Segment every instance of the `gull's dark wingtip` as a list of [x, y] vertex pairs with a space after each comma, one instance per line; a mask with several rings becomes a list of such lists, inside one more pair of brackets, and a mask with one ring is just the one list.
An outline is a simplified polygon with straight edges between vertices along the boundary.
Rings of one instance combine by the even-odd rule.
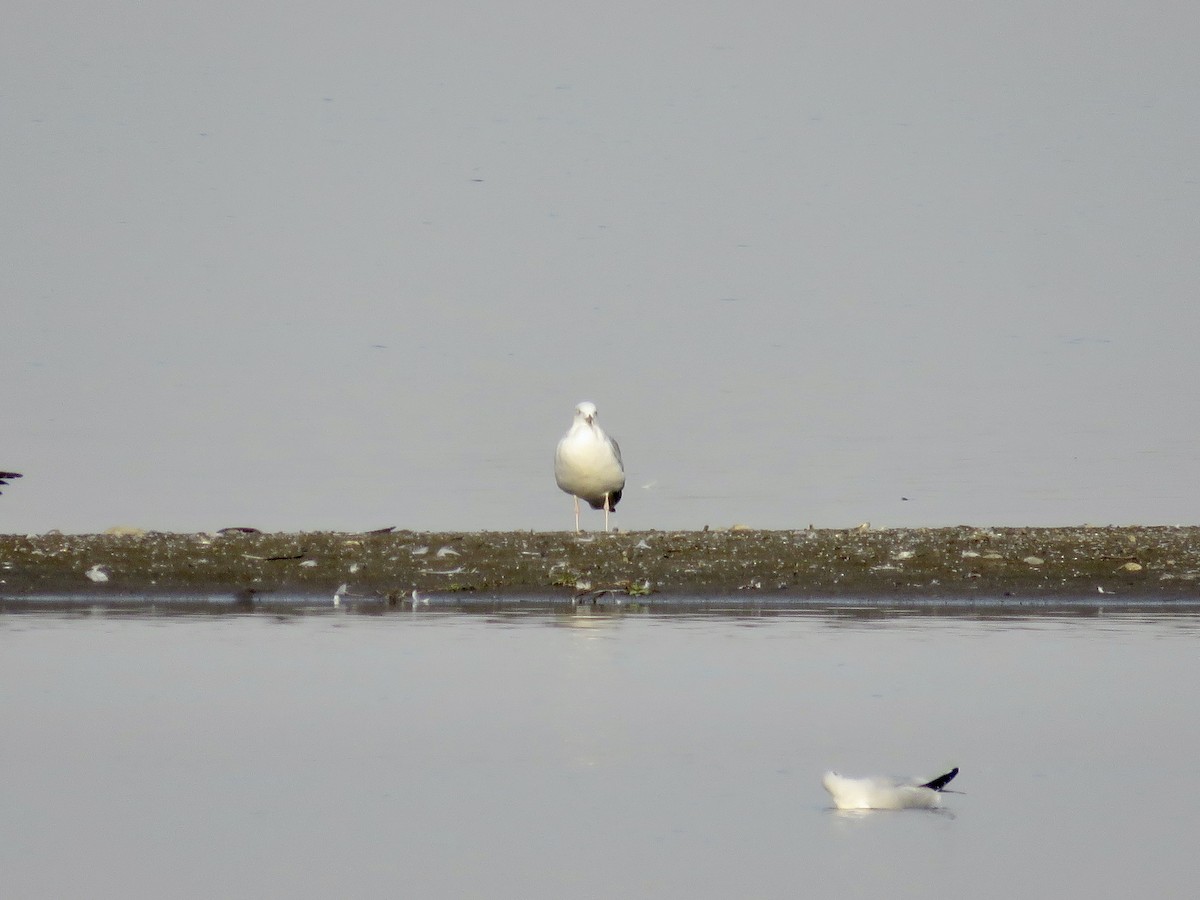
[[594, 510], [603, 510], [607, 501], [609, 511], [614, 511], [622, 496], [623, 488], [606, 495], [602, 495], [597, 499], [583, 498]]
[[9, 480], [23, 477], [20, 473], [0, 471], [0, 485], [6, 485]]
[[929, 788], [935, 791], [940, 791], [959, 773], [959, 768], [955, 767], [950, 771], [932, 780], [921, 786]]

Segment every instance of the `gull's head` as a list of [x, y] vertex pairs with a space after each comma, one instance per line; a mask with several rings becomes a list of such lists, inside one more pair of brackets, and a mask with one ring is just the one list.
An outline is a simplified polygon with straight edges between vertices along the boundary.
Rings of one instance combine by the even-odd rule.
[[594, 403], [589, 401], [585, 401], [578, 404], [575, 409], [575, 418], [585, 420], [589, 425], [593, 424], [597, 416], [597, 409]]
[[841, 780], [841, 776], [836, 772], [832, 771], [826, 771], [822, 778], [822, 785], [830, 794], [834, 793], [838, 785]]

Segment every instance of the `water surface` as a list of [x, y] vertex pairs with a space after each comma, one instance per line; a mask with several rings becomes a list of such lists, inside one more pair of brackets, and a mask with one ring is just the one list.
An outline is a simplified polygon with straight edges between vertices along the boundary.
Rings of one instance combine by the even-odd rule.
[[[825, 610], [769, 616], [614, 615], [583, 608], [570, 615], [443, 614], [162, 617], [11, 615], [0, 617], [0, 759], [0, 868], [11, 897], [266, 896], [591, 897], [1030, 896], [1176, 894], [1198, 874], [1188, 817], [1200, 799], [1194, 756], [1200, 735], [1195, 709], [1200, 616], [1154, 612], [937, 615]], [[842, 815], [831, 810], [818, 781], [822, 770], [937, 774], [953, 764], [963, 768], [943, 811]]]
[[604, 428], [620, 442], [629, 480], [613, 522], [624, 530], [817, 527], [1196, 523], [1199, 440], [1200, 214], [1197, 174], [1200, 8], [1188, 3], [1064, 2], [837, 4], [693, 2], [685, 8], [466, 0], [307, 5], [300, 17], [241, 0], [147, 4], [63, 0], [22, 4], [0, 32], [6, 186], [0, 231], [6, 299], [0, 343], [4, 436], [0, 466], [26, 475], [0, 497], [0, 532], [101, 531], [116, 524], [186, 532], [247, 525], [269, 530], [542, 530], [573, 528], [571, 501], [554, 485], [552, 454], [579, 400], [596, 401]]

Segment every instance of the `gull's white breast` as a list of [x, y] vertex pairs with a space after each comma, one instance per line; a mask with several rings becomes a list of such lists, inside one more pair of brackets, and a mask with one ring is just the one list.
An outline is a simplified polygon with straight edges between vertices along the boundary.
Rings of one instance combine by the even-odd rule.
[[555, 460], [555, 475], [558, 486], [564, 491], [585, 499], [597, 499], [623, 488], [625, 479], [619, 455], [606, 435], [596, 427], [586, 427], [572, 430], [558, 444]]

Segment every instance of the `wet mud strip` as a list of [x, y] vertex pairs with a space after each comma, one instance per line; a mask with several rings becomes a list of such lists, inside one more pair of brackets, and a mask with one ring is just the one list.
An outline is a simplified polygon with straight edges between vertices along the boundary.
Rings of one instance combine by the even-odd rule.
[[603, 604], [633, 608], [729, 607], [788, 608], [822, 604], [886, 603], [944, 605], [1200, 603], [1200, 527], [979, 528], [966, 526], [928, 529], [584, 533], [507, 532], [445, 533], [390, 531], [363, 533], [262, 533], [237, 528], [214, 534], [163, 533], [0, 535], [0, 610], [171, 607], [218, 611], [326, 607], [368, 611], [430, 606], [463, 609]]

